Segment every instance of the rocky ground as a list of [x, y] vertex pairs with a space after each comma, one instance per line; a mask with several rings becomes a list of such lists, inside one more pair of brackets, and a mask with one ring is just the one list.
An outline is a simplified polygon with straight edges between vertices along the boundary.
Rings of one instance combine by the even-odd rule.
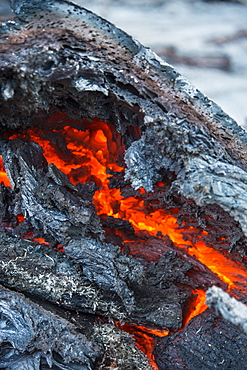
[[[73, 1], [93, 11], [107, 19], [155, 51], [167, 61], [172, 64], [199, 89], [218, 104], [241, 125], [247, 128], [247, 22], [247, 0], [239, 0], [238, 2], [228, 1], [174, 0], [75, 0]], [[8, 0], [1, 0], [0, 11], [0, 18], [6, 18], [8, 11]]]

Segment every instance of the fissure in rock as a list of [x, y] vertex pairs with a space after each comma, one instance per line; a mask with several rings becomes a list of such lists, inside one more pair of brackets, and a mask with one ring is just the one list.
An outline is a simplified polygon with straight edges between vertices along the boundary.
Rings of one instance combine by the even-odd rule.
[[[246, 206], [244, 201], [246, 192], [246, 134], [221, 109], [196, 90], [170, 66], [111, 24], [84, 9], [65, 1], [32, 1], [31, 5], [25, 1], [16, 1], [13, 5], [17, 16], [15, 20], [1, 26], [1, 52], [3, 56], [0, 64], [1, 97], [0, 226], [1, 288], [0, 295], [1, 325], [0, 338], [1, 368], [14, 369], [17, 365], [32, 369], [60, 368], [79, 369], [197, 369], [199, 365], [203, 369], [230, 369], [234, 364], [244, 369], [246, 361], [246, 335], [232, 324], [223, 321], [206, 303], [206, 291], [214, 284], [246, 303]], [[242, 354], [236, 359], [235, 352]]]

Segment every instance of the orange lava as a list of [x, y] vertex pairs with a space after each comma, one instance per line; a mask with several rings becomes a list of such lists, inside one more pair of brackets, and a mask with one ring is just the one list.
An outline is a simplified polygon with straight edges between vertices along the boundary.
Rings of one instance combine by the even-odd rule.
[[[111, 175], [109, 171], [117, 173], [123, 172], [123, 167], [115, 163], [118, 152], [124, 153], [124, 149], [120, 134], [116, 133], [104, 122], [95, 119], [88, 123], [87, 129], [83, 131], [66, 125], [54, 128], [36, 129], [35, 131], [29, 130], [20, 135], [41, 145], [48, 163], [54, 163], [59, 169], [65, 173], [73, 184], [94, 181], [98, 187], [93, 198], [93, 202], [99, 215], [106, 215], [126, 220], [130, 222], [136, 231], [144, 230], [155, 236], [159, 233], [170, 238], [177, 247], [181, 248], [204, 264], [224, 282], [228, 284], [228, 288], [242, 289], [247, 281], [247, 274], [240, 262], [230, 260], [218, 251], [208, 246], [200, 239], [195, 243], [185, 239], [184, 235], [199, 231], [192, 227], [185, 229], [179, 227], [176, 217], [176, 209], [167, 211], [160, 209], [148, 213], [141, 195], [146, 191], [141, 187], [139, 191], [140, 196], [123, 198], [120, 189], [109, 187]], [[56, 134], [62, 138], [63, 150], [59, 150], [56, 141], [49, 140], [49, 136]], [[206, 234], [206, 230], [201, 232], [202, 236]], [[164, 186], [160, 181], [157, 186]], [[10, 139], [18, 137], [14, 135]]]
[[3, 162], [1, 154], [0, 156], [0, 183], [1, 183], [6, 186], [9, 187], [11, 187], [11, 184], [9, 179], [5, 171], [4, 165]]
[[168, 335], [169, 333], [169, 331], [167, 330], [162, 330], [156, 329], [156, 330], [149, 328], [138, 325], [135, 325], [135, 329], [136, 328], [142, 331], [152, 335], [160, 337], [164, 337]]
[[157, 364], [156, 364], [154, 356], [152, 352], [156, 341], [154, 336], [164, 337], [168, 335], [170, 331], [155, 330], [144, 327], [143, 326], [127, 324], [121, 324], [117, 322], [116, 325], [122, 330], [132, 335], [135, 340], [137, 347], [141, 350], [146, 354], [153, 369], [154, 370], [158, 370]]
[[196, 295], [194, 295], [194, 299], [192, 299], [187, 310], [188, 312], [188, 316], [186, 316], [184, 321], [183, 326], [186, 326], [192, 318], [204, 312], [208, 307], [206, 304], [206, 293], [202, 290], [196, 289], [192, 292]]
[[38, 242], [40, 244], [50, 245], [48, 244], [50, 243], [44, 240], [46, 239], [42, 238], [35, 238], [34, 240]]
[[[129, 221], [136, 232], [144, 230], [155, 236], [159, 235], [168, 236], [177, 247], [182, 249], [205, 265], [223, 281], [228, 284], [228, 290], [235, 289], [245, 290], [247, 280], [247, 274], [244, 267], [240, 262], [230, 260], [218, 251], [206, 245], [202, 240], [207, 231], [202, 231], [196, 243], [186, 239], [186, 234], [199, 233], [194, 227], [183, 228], [178, 225], [176, 216], [177, 210], [171, 209], [167, 211], [160, 209], [150, 212], [147, 208], [143, 199], [145, 192], [143, 188], [139, 188], [139, 196], [124, 198], [120, 189], [110, 187], [110, 180], [112, 171], [119, 176], [124, 169], [121, 164], [116, 163], [119, 153], [123, 154], [124, 148], [120, 134], [115, 132], [104, 122], [94, 119], [83, 130], [67, 125], [52, 128], [52, 125], [46, 127], [42, 130], [38, 128], [34, 131], [30, 130], [18, 135], [38, 143], [43, 149], [46, 160], [50, 163], [54, 163], [59, 169], [65, 173], [73, 184], [80, 182], [94, 182], [98, 188], [95, 192], [93, 200], [98, 215], [105, 215]], [[160, 336], [157, 331], [141, 330], [141, 334], [137, 332], [137, 326], [122, 325], [121, 328], [133, 334], [139, 347], [147, 354], [154, 369], [157, 369], [152, 353], [155, 338], [151, 335]], [[205, 303], [205, 292], [201, 290], [194, 290], [195, 297], [188, 310], [189, 314], [184, 323], [185, 325], [195, 316], [204, 311], [207, 307]], [[161, 187], [165, 184], [159, 182], [157, 186]], [[56, 133], [60, 139], [54, 139]], [[12, 140], [17, 136], [11, 136]], [[61, 114], [61, 119], [65, 116]]]
[[21, 213], [17, 215], [16, 218], [18, 223], [21, 223], [25, 221], [24, 215]]

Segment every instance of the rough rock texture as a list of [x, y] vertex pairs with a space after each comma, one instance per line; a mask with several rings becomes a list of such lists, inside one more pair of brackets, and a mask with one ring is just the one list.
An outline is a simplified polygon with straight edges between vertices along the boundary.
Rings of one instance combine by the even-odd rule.
[[[132, 139], [126, 135], [126, 145], [130, 147], [126, 155], [126, 178], [130, 180], [134, 187], [142, 186], [147, 190], [152, 189], [152, 185], [160, 177], [159, 170], [163, 168], [177, 169], [177, 179], [173, 186], [182, 194], [194, 199], [197, 204], [217, 203], [230, 213], [239, 222], [246, 234], [246, 216], [247, 212], [244, 200], [246, 192], [246, 147], [247, 141], [245, 132], [215, 104], [194, 88], [175, 69], [158, 58], [155, 54], [109, 23], [84, 9], [73, 5], [66, 1], [27, 2], [19, 0], [12, 3], [18, 18], [1, 27], [1, 52], [4, 56], [1, 60], [1, 129], [14, 129], [28, 126], [34, 113], [41, 110], [48, 112], [53, 105], [65, 110], [72, 116], [89, 118], [96, 116], [102, 119], [112, 121], [122, 134], [128, 126], [137, 125], [149, 134], [140, 138], [141, 142], [131, 146]], [[136, 151], [136, 146], [140, 147], [147, 143], [148, 151], [142, 150], [140, 156]], [[148, 139], [153, 137], [153, 127], [160, 134], [154, 143]], [[168, 142], [173, 136], [173, 149], [170, 154]], [[191, 149], [191, 142], [196, 144], [197, 150]], [[217, 150], [213, 150], [216, 141]], [[150, 151], [156, 155], [149, 156]], [[160, 141], [160, 149], [156, 152]]]
[[[67, 255], [58, 257], [55, 251], [40, 247], [30, 246], [29, 242], [7, 238], [3, 234], [1, 239], [2, 247], [2, 274], [1, 281], [11, 286], [43, 297], [53, 302], [60, 301], [64, 306], [88, 312], [101, 314], [118, 319], [127, 319], [141, 323], [167, 328], [180, 329], [182, 321], [182, 307], [184, 303], [191, 294], [189, 289], [185, 290], [180, 285], [184, 283], [192, 284], [185, 274], [193, 267], [190, 263], [176, 259], [181, 262], [174, 270], [173, 284], [165, 289], [157, 289], [158, 285], [167, 284], [165, 274], [157, 275], [165, 268], [171, 268], [173, 261], [169, 256], [163, 258], [164, 266], [152, 264], [148, 267], [150, 274], [139, 261], [122, 254], [119, 247], [103, 242], [101, 236], [102, 230], [90, 198], [86, 198], [86, 193], [80, 193], [54, 165], [48, 166], [42, 154], [41, 147], [35, 143], [26, 143], [17, 139], [7, 143], [3, 149], [3, 156], [10, 179], [13, 187], [8, 208], [14, 205], [11, 213], [17, 215], [24, 210], [27, 221], [35, 230], [44, 229], [45, 233], [58, 243], [62, 243]], [[72, 260], [66, 260], [68, 255]]]
[[195, 201], [199, 205], [203, 205], [215, 203], [219, 205], [230, 213], [236, 220], [240, 222], [242, 229], [246, 234], [246, 213], [245, 208], [246, 204], [245, 200], [247, 179], [245, 170], [235, 164], [227, 149], [222, 146], [219, 141], [213, 138], [204, 128], [197, 125], [189, 125], [186, 119], [173, 118], [164, 123], [164, 121], [153, 123], [152, 127], [147, 129], [141, 139], [133, 143], [126, 152], [125, 158], [127, 167], [126, 178], [131, 181], [133, 187], [138, 188], [142, 186], [148, 191], [152, 191], [154, 182], [162, 180], [161, 170], [165, 168], [177, 173], [177, 177], [172, 186], [175, 192]]
[[109, 368], [114, 369], [119, 367], [126, 370], [135, 369], [150, 369], [150, 368], [144, 356], [135, 346], [130, 336], [111, 325], [105, 324], [93, 324], [95, 319], [86, 316], [77, 318], [78, 321], [73, 324], [67, 320], [46, 310], [19, 294], [0, 287], [0, 310], [1, 316], [0, 321], [1, 325], [0, 338], [0, 367], [4, 369], [14, 370], [20, 367], [27, 370], [46, 369], [50, 368], [55, 369], [73, 369], [88, 370], [105, 369]]
[[246, 353], [247, 347], [247, 335], [238, 330], [234, 325], [223, 321], [210, 310], [206, 310], [204, 313], [193, 318], [191, 322], [186, 326], [182, 332], [178, 332], [168, 337], [159, 338], [154, 352], [159, 370], [175, 370], [183, 369], [196, 370], [198, 369], [209, 370], [216, 369], [214, 370], [247, 369], [246, 361], [247, 359]]
[[[193, 284], [185, 275], [192, 265], [181, 260], [176, 256], [164, 255], [161, 265], [169, 271], [173, 268], [172, 277], [167, 274], [162, 274], [159, 264], [151, 264], [146, 270], [138, 261], [126, 256], [121, 255], [117, 247], [105, 244], [100, 244], [92, 240], [84, 240], [68, 253], [72, 258], [67, 257], [64, 253], [53, 251], [42, 245], [38, 245], [21, 239], [2, 235], [0, 240], [1, 272], [0, 281], [6, 285], [43, 298], [54, 303], [58, 302], [63, 307], [75, 309], [82, 312], [98, 314], [119, 320], [123, 319], [142, 324], [166, 328], [179, 329], [182, 324], [182, 306], [191, 293], [189, 289], [184, 289], [179, 283]], [[177, 262], [175, 267], [173, 259]]]
[[212, 286], [207, 292], [207, 303], [209, 307], [216, 309], [216, 312], [219, 312], [223, 317], [225, 319], [233, 324], [237, 325], [240, 328], [247, 334], [247, 309], [246, 305], [232, 297], [230, 297], [228, 293], [224, 292], [223, 290], [216, 286]]
[[83, 192], [79, 193], [76, 187], [71, 184], [65, 175], [52, 164], [49, 167], [43, 155], [42, 147], [35, 143], [24, 143], [17, 139], [9, 142], [5, 151], [3, 148], [3, 159], [5, 163], [5, 167], [12, 185], [15, 195], [13, 214], [17, 215], [25, 210], [25, 216], [35, 229], [43, 228], [45, 233], [51, 234], [56, 241], [64, 245], [68, 242], [67, 238], [76, 235], [77, 239], [93, 235], [99, 236], [103, 233], [98, 216], [97, 216], [92, 202], [92, 198]]

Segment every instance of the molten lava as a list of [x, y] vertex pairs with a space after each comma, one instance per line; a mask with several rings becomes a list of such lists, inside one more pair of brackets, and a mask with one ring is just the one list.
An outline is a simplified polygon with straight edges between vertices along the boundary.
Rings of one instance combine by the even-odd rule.
[[[140, 187], [138, 196], [130, 197], [123, 197], [120, 189], [111, 187], [110, 178], [114, 175], [120, 175], [124, 171], [123, 162], [124, 148], [120, 134], [116, 132], [110, 124], [94, 119], [90, 123], [84, 120], [81, 129], [78, 121], [73, 121], [63, 114], [56, 113], [55, 117], [50, 118], [45, 128], [37, 128], [9, 137], [13, 139], [18, 137], [38, 143], [43, 149], [45, 157], [48, 163], [54, 163], [59, 169], [65, 173], [73, 184], [80, 182], [94, 182], [98, 188], [95, 192], [93, 200], [98, 215], [110, 216], [128, 221], [136, 232], [144, 230], [154, 236], [166, 235], [171, 239], [175, 246], [182, 249], [205, 265], [223, 281], [228, 285], [228, 290], [235, 289], [243, 289], [247, 281], [247, 273], [241, 263], [231, 260], [218, 251], [208, 246], [201, 240], [206, 231], [202, 231], [200, 236], [199, 230], [192, 227], [188, 228], [179, 227], [176, 216], [177, 212], [175, 208], [167, 210], [162, 209], [150, 210], [145, 204], [145, 190]], [[191, 302], [188, 315], [184, 322], [185, 326], [192, 317], [204, 311], [207, 307], [205, 303], [205, 294], [203, 290], [194, 291], [195, 299]], [[154, 340], [146, 328], [144, 333], [142, 333], [143, 343], [141, 338], [136, 338], [138, 344], [149, 356], [151, 363], [155, 366], [152, 356], [152, 351]], [[6, 186], [10, 186], [8, 179], [3, 170], [3, 165], [0, 161], [1, 180]], [[185, 237], [195, 231], [199, 236], [195, 244]], [[127, 331], [132, 332], [132, 327], [120, 326]], [[161, 189], [164, 184], [157, 183]], [[153, 334], [158, 335], [156, 330]], [[59, 123], [53, 125], [55, 121]], [[137, 336], [135, 327], [135, 336]]]
[[187, 310], [189, 314], [186, 316], [184, 321], [183, 326], [186, 326], [192, 318], [202, 313], [207, 309], [206, 300], [206, 296], [204, 291], [202, 290], [197, 289], [193, 291], [194, 295], [194, 297], [191, 301], [187, 309]]
[[11, 185], [8, 177], [5, 171], [5, 169], [3, 163], [2, 157], [0, 154], [0, 183], [1, 183], [6, 186], [9, 187], [11, 187]]
[[142, 350], [145, 354], [149, 354], [148, 357], [153, 370], [158, 370], [153, 353], [152, 353], [155, 343], [155, 337], [164, 337], [168, 335], [170, 331], [155, 330], [144, 327], [143, 326], [127, 324], [121, 324], [117, 322], [116, 324], [120, 329], [125, 331], [132, 335], [136, 342], [137, 347]]
[[[140, 197], [146, 192], [143, 188], [139, 190], [140, 196], [124, 198], [121, 194], [121, 190], [116, 188], [110, 188], [110, 179], [112, 172], [119, 173], [124, 170], [123, 166], [116, 164], [116, 159], [119, 155], [124, 153], [124, 147], [119, 133], [114, 132], [113, 128], [104, 122], [94, 119], [92, 123], [88, 121], [86, 129], [82, 130], [66, 125], [74, 121], [63, 121], [63, 126], [59, 125], [54, 128], [50, 125], [43, 129], [28, 130], [20, 135], [13, 135], [10, 139], [21, 136], [37, 143], [42, 146], [46, 160], [50, 163], [54, 163], [59, 169], [65, 173], [73, 184], [80, 182], [84, 183], [94, 181], [99, 189], [95, 191], [93, 202], [99, 215], [105, 215], [128, 220], [136, 231], [144, 230], [155, 236], [160, 234], [168, 236], [177, 247], [182, 248], [188, 253], [196, 258], [213, 272], [219, 276], [222, 281], [228, 284], [229, 289], [235, 288], [240, 289], [246, 284], [247, 274], [240, 262], [232, 261], [219, 252], [208, 246], [200, 239], [195, 243], [185, 239], [186, 234], [198, 231], [191, 227], [189, 229], [179, 227], [176, 216], [177, 210], [172, 208], [168, 211], [160, 209], [151, 212], [146, 210], [145, 200]], [[63, 117], [61, 113], [60, 123]], [[163, 186], [160, 182], [157, 186]], [[205, 230], [201, 234], [206, 234]]]

